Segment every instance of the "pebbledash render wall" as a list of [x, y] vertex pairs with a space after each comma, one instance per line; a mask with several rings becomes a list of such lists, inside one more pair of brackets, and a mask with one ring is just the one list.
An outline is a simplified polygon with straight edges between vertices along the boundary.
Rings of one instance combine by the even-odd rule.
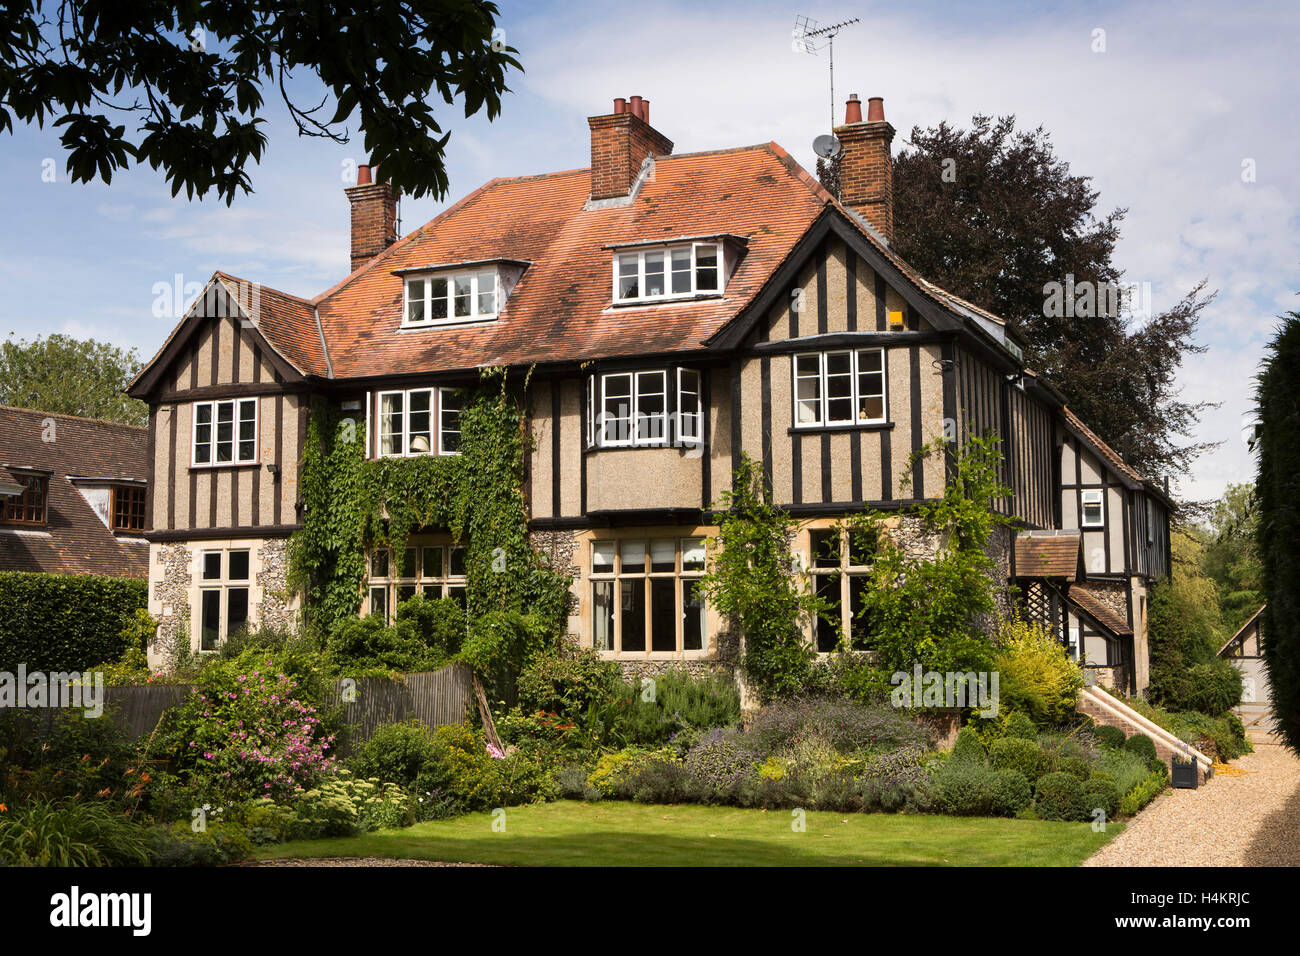
[[179, 639], [187, 637], [190, 650], [198, 652], [200, 639], [200, 565], [203, 552], [209, 550], [248, 550], [250, 554], [249, 591], [249, 625], [285, 630], [296, 629], [300, 621], [300, 596], [288, 587], [288, 538], [238, 538], [150, 544], [148, 610], [160, 623], [148, 654], [150, 667], [163, 666]]

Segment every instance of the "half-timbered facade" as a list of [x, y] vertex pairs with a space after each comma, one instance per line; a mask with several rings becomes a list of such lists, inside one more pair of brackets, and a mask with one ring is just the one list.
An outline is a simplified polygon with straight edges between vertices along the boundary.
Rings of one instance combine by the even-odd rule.
[[[855, 96], [837, 133], [845, 146], [842, 196], [834, 197], [774, 143], [681, 156], [649, 122], [649, 103], [636, 97], [591, 120], [591, 168], [490, 182], [403, 238], [396, 237], [396, 198], [366, 170], [347, 193], [352, 215], [351, 275], [313, 300], [298, 299], [219, 273], [131, 390], [150, 402], [156, 492], [150, 510], [152, 604], [172, 627], [186, 619], [198, 647], [215, 646], [245, 620], [287, 620], [298, 600], [284, 586], [284, 541], [298, 524], [297, 471], [312, 397], [322, 397], [363, 422], [370, 457], [457, 453], [460, 393], [489, 364], [529, 370], [527, 497], [535, 540], [575, 580], [570, 631], [583, 643], [633, 668], [725, 658], [723, 624], [698, 594], [711, 504], [721, 501], [743, 453], [762, 463], [775, 500], [802, 521], [795, 547], [814, 587], [838, 603], [850, 623], [870, 556], [829, 540], [838, 519], [867, 505], [897, 511], [896, 534], [918, 536], [906, 508], [942, 493], [946, 476], [939, 456], [912, 463], [913, 451], [935, 440], [993, 432], [1004, 450], [1003, 478], [1013, 493], [999, 506], [1027, 532], [1078, 528], [1086, 477], [1116, 499], [1107, 513], [1117, 546], [1094, 573], [1129, 601], [1119, 616], [1133, 625], [1134, 582], [1160, 572], [1135, 511], [1150, 489], [1077, 429], [1059, 394], [1024, 366], [1022, 348], [1002, 320], [928, 283], [893, 252], [889, 171], [892, 130], [877, 99], [864, 122]], [[405, 555], [374, 555], [362, 612], [390, 614], [397, 602], [414, 593], [456, 596], [464, 586], [463, 551], [444, 531], [425, 528]], [[998, 538], [995, 555], [1009, 585], [1038, 582], [1017, 569], [1011, 533]], [[808, 637], [822, 650], [864, 637], [822, 623]], [[1043, 614], [1065, 641], [1075, 625], [1052, 606]], [[1135, 647], [1131, 630], [1102, 666], [1115, 668]], [[1079, 625], [1081, 655], [1090, 631]]]

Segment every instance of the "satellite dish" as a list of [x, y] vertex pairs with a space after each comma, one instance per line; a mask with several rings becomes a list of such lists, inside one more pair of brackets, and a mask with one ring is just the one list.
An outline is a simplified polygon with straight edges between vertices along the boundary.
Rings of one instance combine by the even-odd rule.
[[815, 138], [813, 145], [814, 152], [819, 156], [825, 159], [833, 159], [839, 155], [842, 151], [842, 145], [838, 139], [833, 135], [829, 134], [824, 134]]

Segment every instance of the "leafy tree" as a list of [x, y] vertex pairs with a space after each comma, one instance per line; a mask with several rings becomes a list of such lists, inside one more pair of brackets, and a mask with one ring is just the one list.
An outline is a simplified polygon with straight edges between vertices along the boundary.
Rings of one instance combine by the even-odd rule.
[[141, 426], [148, 420], [148, 405], [124, 395], [124, 389], [140, 368], [141, 362], [135, 349], [125, 350], [93, 340], [78, 340], [58, 333], [30, 341], [0, 341], [0, 404], [107, 420]]
[[803, 629], [817, 614], [830, 610], [825, 601], [800, 587], [790, 546], [798, 524], [784, 511], [772, 504], [761, 466], [744, 453], [733, 481], [734, 490], [726, 491], [712, 519], [719, 524], [718, 547], [700, 584], [713, 606], [737, 628], [744, 641], [742, 667], [746, 677], [764, 698], [794, 694], [802, 690], [814, 656]]
[[[497, 6], [484, 0], [370, 0], [364, 3], [303, 4], [256, 0], [176, 4], [86, 0], [55, 5], [34, 0], [8, 5], [0, 35], [0, 131], [13, 129], [14, 120], [59, 126], [72, 181], [110, 180], [114, 172], [137, 162], [164, 169], [174, 193], [203, 196], [213, 190], [230, 205], [237, 191], [252, 192], [246, 164], [259, 161], [266, 146], [264, 107], [267, 86], [283, 100], [300, 134], [348, 142], [347, 122], [357, 115], [369, 158], [395, 186], [416, 196], [446, 194], [445, 148], [449, 138], [434, 115], [431, 91], [450, 106], [460, 98], [467, 118], [485, 107], [490, 120], [499, 114], [508, 68], [521, 68], [496, 25]], [[295, 70], [314, 76], [326, 92], [315, 106], [296, 100], [288, 89]]]
[[1241, 676], [1230, 663], [1217, 657], [1217, 652], [1227, 635], [1220, 609], [1217, 585], [1202, 570], [1204, 546], [1196, 536], [1180, 530], [1175, 532], [1171, 541], [1173, 560], [1172, 574], [1152, 587], [1148, 612], [1150, 671], [1149, 697], [1158, 705], [1175, 711], [1198, 710], [1217, 717], [1240, 702]]
[[1257, 516], [1254, 485], [1244, 484], [1229, 484], [1223, 498], [1214, 504], [1209, 519], [1208, 538], [1202, 553], [1202, 564], [1205, 572], [1218, 586], [1220, 604], [1226, 630], [1234, 633], [1263, 604], [1260, 561], [1256, 550]]
[[[1014, 117], [975, 116], [968, 131], [942, 124], [927, 130], [912, 128], [909, 146], [896, 157], [894, 168], [896, 250], [925, 276], [946, 289], [1006, 319], [1027, 342], [1027, 361], [1064, 393], [1073, 409], [1139, 470], [1153, 476], [1182, 473], [1207, 445], [1178, 441], [1192, 432], [1205, 405], [1180, 401], [1174, 380], [1184, 356], [1204, 350], [1192, 340], [1202, 310], [1214, 299], [1201, 281], [1179, 303], [1138, 325], [1133, 302], [1123, 295], [1123, 274], [1112, 259], [1125, 209], [1096, 218], [1097, 194], [1086, 177], [1071, 174], [1069, 164], [1058, 158], [1044, 129], [1016, 132]], [[1070, 297], [1067, 282], [1099, 292], [1115, 282], [1121, 299], [1074, 302], [1070, 309], [1051, 307], [1052, 283], [1060, 284], [1062, 298]]]
[[1295, 440], [1300, 431], [1300, 312], [1289, 312], [1269, 348], [1269, 353], [1258, 379], [1258, 517], [1257, 546], [1262, 568], [1263, 590], [1268, 603], [1263, 619], [1263, 653], [1271, 689], [1274, 712], [1282, 740], [1294, 751], [1300, 753], [1300, 545], [1300, 448]]
[[874, 534], [878, 544], [859, 616], [866, 626], [878, 666], [885, 672], [910, 671], [918, 662], [926, 671], [959, 672], [989, 670], [992, 647], [987, 630], [996, 607], [997, 567], [987, 552], [994, 528], [1011, 522], [994, 510], [993, 503], [1010, 492], [996, 477], [1001, 457], [996, 436], [970, 438], [964, 447], [953, 449], [944, 441], [922, 448], [913, 458], [934, 454], [952, 455], [954, 466], [942, 497], [918, 506], [915, 513], [925, 531], [940, 545], [934, 555], [913, 555], [894, 543], [890, 534], [891, 514], [872, 510], [852, 517], [848, 523], [855, 530]]

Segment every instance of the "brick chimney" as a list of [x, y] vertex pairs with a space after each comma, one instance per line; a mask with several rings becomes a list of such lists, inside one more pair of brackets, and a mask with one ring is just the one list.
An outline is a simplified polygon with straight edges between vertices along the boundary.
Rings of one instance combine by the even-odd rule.
[[354, 271], [367, 261], [382, 252], [397, 240], [397, 196], [387, 182], [373, 182], [371, 166], [361, 165], [357, 171], [357, 183], [345, 189], [351, 212], [351, 271]]
[[671, 154], [673, 143], [649, 125], [649, 101], [639, 96], [614, 99], [613, 114], [588, 117], [591, 139], [591, 199], [598, 200], [628, 196], [644, 161], [648, 156]]
[[893, 195], [891, 145], [896, 130], [885, 120], [882, 97], [869, 98], [867, 118], [863, 121], [861, 103], [857, 94], [851, 94], [846, 105], [845, 125], [833, 130], [843, 147], [840, 174], [840, 200], [862, 216], [892, 244], [894, 222], [892, 205]]

